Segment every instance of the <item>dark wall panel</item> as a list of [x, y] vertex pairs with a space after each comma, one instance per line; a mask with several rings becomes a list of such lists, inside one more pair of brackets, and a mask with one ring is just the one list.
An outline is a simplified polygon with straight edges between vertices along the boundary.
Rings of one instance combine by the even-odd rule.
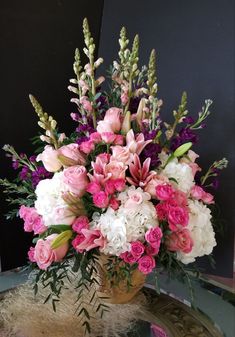
[[[72, 67], [75, 47], [83, 48], [82, 19], [87, 16], [97, 45], [99, 40], [103, 0], [92, 1], [88, 0], [52, 0], [48, 1], [36, 0], [32, 1], [28, 0], [1, 0], [0, 5], [0, 91], [1, 103], [0, 122], [1, 126], [0, 143], [1, 148], [5, 143], [13, 144], [17, 151], [30, 154], [32, 150], [29, 139], [38, 133], [36, 116], [28, 100], [28, 94], [32, 93], [37, 97], [45, 109], [57, 119], [62, 131], [70, 132], [74, 125], [69, 115], [73, 107], [70, 103], [70, 93], [66, 90], [73, 73]], [[0, 226], [0, 253], [3, 270], [15, 267], [24, 264], [26, 260], [26, 253], [32, 238], [23, 232], [21, 221], [6, 221], [3, 215], [7, 211], [7, 206], [1, 193]], [[0, 159], [0, 177], [12, 177], [11, 166], [1, 150]]]
[[[220, 189], [216, 193], [216, 199], [221, 207], [222, 217], [226, 222], [225, 238], [216, 238], [219, 242], [214, 254], [217, 263], [215, 273], [231, 276], [233, 265], [234, 232], [235, 222], [235, 181], [234, 177], [235, 167], [234, 146], [235, 114], [234, 49], [234, 17], [235, 13], [233, 0], [203, 0], [195, 1], [179, 0], [171, 1], [149, 0], [145, 1], [133, 0], [105, 0], [99, 54], [105, 58], [105, 67], [117, 56], [119, 31], [122, 26], [126, 26], [130, 36], [133, 37], [135, 33], [139, 33], [141, 44], [140, 60], [146, 64], [151, 49], [155, 48], [157, 52], [157, 57], [159, 92], [159, 97], [163, 99], [164, 103], [162, 114], [164, 120], [170, 120], [172, 109], [178, 106], [180, 96], [183, 90], [188, 91], [189, 111], [195, 114], [201, 109], [205, 99], [210, 98], [214, 101], [212, 114], [208, 120], [207, 128], [200, 132], [201, 138], [196, 150], [200, 155], [200, 164], [206, 168], [215, 160], [226, 156], [229, 161], [229, 167], [222, 173]], [[206, 265], [208, 271], [211, 269]]]

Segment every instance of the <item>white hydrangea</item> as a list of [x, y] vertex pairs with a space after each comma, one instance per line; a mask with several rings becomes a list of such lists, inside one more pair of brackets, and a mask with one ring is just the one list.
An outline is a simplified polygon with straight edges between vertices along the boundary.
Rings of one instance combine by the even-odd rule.
[[39, 215], [41, 215], [43, 219], [45, 226], [48, 226], [58, 224], [71, 224], [75, 218], [71, 213], [68, 208], [68, 206], [63, 199], [62, 195], [67, 189], [66, 185], [63, 182], [62, 178], [63, 172], [59, 172], [54, 174], [54, 176], [50, 179], [45, 179], [40, 181], [37, 186], [35, 191], [37, 198], [35, 202], [35, 207]]
[[130, 249], [130, 242], [144, 239], [145, 232], [151, 227], [158, 226], [156, 211], [153, 205], [149, 200], [151, 198], [149, 194], [143, 191], [140, 187], [136, 189], [133, 185], [119, 195], [119, 199], [121, 202], [120, 208], [116, 211], [109, 207], [106, 212], [99, 216], [98, 214], [94, 214], [93, 217], [92, 227], [100, 230], [107, 240], [107, 244], [103, 251], [106, 254], [111, 254], [119, 256], [122, 253]]
[[185, 264], [187, 264], [195, 261], [195, 258], [205, 255], [209, 255], [212, 251], [216, 244], [215, 235], [211, 221], [211, 212], [209, 208], [201, 202], [194, 200], [189, 200], [189, 206], [190, 210], [189, 217], [189, 224], [187, 227], [190, 231], [193, 242], [193, 247], [191, 252], [186, 254], [181, 252], [177, 254], [178, 259]]
[[169, 178], [174, 178], [177, 182], [176, 187], [182, 191], [186, 193], [188, 193], [194, 185], [194, 179], [193, 175], [192, 170], [188, 164], [184, 163], [179, 163], [177, 159], [175, 159], [168, 163], [164, 169], [161, 173], [163, 176], [167, 176]]

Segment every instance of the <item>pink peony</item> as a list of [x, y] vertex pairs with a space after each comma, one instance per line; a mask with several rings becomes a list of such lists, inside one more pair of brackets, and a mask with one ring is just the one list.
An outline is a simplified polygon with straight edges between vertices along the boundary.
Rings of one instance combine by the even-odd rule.
[[94, 205], [100, 208], [104, 208], [108, 207], [109, 203], [109, 198], [107, 193], [103, 191], [101, 191], [99, 192], [94, 194], [93, 197], [93, 201]]
[[36, 262], [34, 255], [35, 255], [35, 248], [34, 247], [30, 247], [30, 250], [28, 252], [28, 259], [32, 262]]
[[176, 206], [174, 207], [169, 207], [168, 214], [169, 227], [172, 231], [176, 231], [178, 229], [178, 225], [182, 226], [184, 227], [188, 225], [189, 220], [189, 216], [188, 212], [186, 208], [178, 207], [180, 206]]
[[159, 200], [168, 200], [173, 197], [174, 193], [174, 190], [170, 184], [166, 184], [160, 185], [160, 184], [156, 186], [156, 195]]
[[163, 237], [162, 231], [160, 227], [151, 227], [145, 234], [145, 238], [148, 243], [153, 247], [157, 247], [156, 248], [160, 247], [161, 241], [162, 235]]
[[84, 154], [82, 154], [79, 150], [79, 145], [74, 143], [71, 144], [62, 146], [58, 149], [58, 153], [60, 156], [60, 154], [74, 161], [74, 165], [85, 165], [86, 161]]
[[83, 166], [76, 165], [78, 166], [72, 166], [68, 168], [63, 171], [63, 181], [68, 187], [69, 191], [75, 194], [79, 197], [81, 197], [84, 193], [89, 182], [88, 180], [86, 168]]
[[144, 244], [139, 241], [134, 241], [136, 242], [131, 242], [131, 248], [130, 252], [134, 257], [137, 260], [141, 257], [145, 250]]
[[153, 269], [156, 265], [155, 260], [152, 256], [146, 255], [142, 257], [138, 260], [138, 268], [143, 274], [147, 274], [151, 273]]
[[76, 218], [72, 225], [73, 230], [78, 233], [80, 233], [82, 229], [86, 228], [87, 230], [89, 227], [89, 219], [85, 216], [78, 216], [80, 217]]
[[92, 152], [95, 148], [95, 145], [93, 141], [91, 140], [87, 140], [89, 141], [85, 141], [81, 143], [79, 148], [83, 153], [88, 154]]
[[193, 243], [190, 233], [187, 229], [181, 229], [168, 235], [166, 239], [166, 246], [168, 250], [173, 251], [180, 251], [184, 253], [190, 253], [192, 249], [193, 245]]
[[56, 262], [61, 261], [66, 254], [68, 250], [68, 242], [55, 249], [52, 249], [51, 246], [52, 243], [58, 235], [59, 234], [51, 234], [51, 235], [47, 237], [44, 239], [39, 239], [37, 242], [35, 247], [34, 258], [39, 268], [43, 270], [47, 270], [48, 267], [54, 262]]
[[82, 234], [83, 234], [85, 238], [81, 243], [77, 245], [77, 249], [82, 250], [84, 250], [88, 251], [92, 249], [97, 247], [104, 248], [104, 247], [106, 243], [104, 238], [99, 230], [83, 229], [82, 230]]
[[58, 151], [53, 148], [53, 147], [49, 145], [45, 146], [45, 147], [43, 152], [37, 156], [36, 160], [38, 161], [42, 161], [45, 168], [48, 172], [57, 172], [62, 166], [62, 165], [58, 158]]

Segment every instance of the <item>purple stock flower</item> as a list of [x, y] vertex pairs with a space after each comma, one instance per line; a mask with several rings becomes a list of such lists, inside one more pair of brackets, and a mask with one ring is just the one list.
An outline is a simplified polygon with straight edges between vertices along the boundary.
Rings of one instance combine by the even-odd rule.
[[76, 139], [76, 143], [79, 145], [83, 142], [89, 140], [89, 137], [83, 136], [81, 136]]
[[36, 161], [37, 156], [35, 155], [31, 155], [33, 156], [30, 156], [29, 160], [33, 163], [37, 162]]
[[174, 151], [176, 149], [181, 145], [187, 142], [192, 141], [190, 142], [195, 143], [198, 141], [198, 137], [195, 133], [194, 131], [189, 128], [182, 128], [179, 133], [177, 137], [176, 137], [172, 140], [171, 149], [172, 150]]
[[16, 171], [19, 167], [19, 161], [17, 160], [13, 160], [12, 162], [12, 166]]
[[183, 120], [183, 122], [187, 123], [188, 124], [193, 124], [194, 123], [194, 119], [192, 117], [188, 116], [189, 117], [185, 117]]
[[25, 180], [29, 178], [30, 171], [28, 167], [27, 166], [23, 166], [23, 167], [19, 175], [19, 176], [21, 180]]
[[40, 181], [47, 178], [51, 178], [52, 177], [52, 173], [48, 172], [43, 166], [41, 166], [36, 169], [38, 170], [33, 171], [32, 174], [31, 179], [32, 177], [32, 184], [34, 188], [36, 187], [39, 182]]

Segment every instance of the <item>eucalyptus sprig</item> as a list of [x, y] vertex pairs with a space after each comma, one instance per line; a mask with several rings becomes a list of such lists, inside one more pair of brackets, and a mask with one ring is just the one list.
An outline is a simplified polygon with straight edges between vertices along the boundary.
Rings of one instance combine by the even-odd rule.
[[39, 118], [38, 124], [41, 128], [45, 130], [45, 136], [41, 136], [41, 139], [51, 144], [57, 149], [59, 146], [59, 141], [57, 135], [56, 129], [57, 123], [55, 119], [47, 113], [45, 112], [44, 111], [42, 107], [34, 96], [30, 94], [29, 98]]

